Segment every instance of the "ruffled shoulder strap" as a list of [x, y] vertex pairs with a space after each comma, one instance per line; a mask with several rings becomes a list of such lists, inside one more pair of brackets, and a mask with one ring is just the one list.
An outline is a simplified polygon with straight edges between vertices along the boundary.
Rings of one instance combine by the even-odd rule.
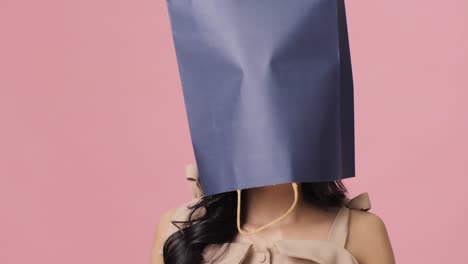
[[365, 211], [371, 209], [371, 204], [369, 196], [370, 195], [366, 192], [365, 192], [358, 195], [351, 199], [346, 198], [345, 201], [345, 203], [346, 207], [354, 209], [357, 209]]
[[345, 246], [348, 233], [348, 225], [349, 221], [350, 209], [356, 209], [364, 211], [368, 211], [371, 207], [370, 199], [368, 193], [366, 192], [361, 194], [351, 199], [345, 199], [345, 204], [338, 212], [331, 227], [328, 238], [328, 240], [333, 242], [341, 246]]
[[188, 182], [188, 186], [194, 198], [199, 198], [203, 196], [203, 192], [199, 179], [198, 170], [196, 164], [188, 164], [185, 169], [186, 178]]

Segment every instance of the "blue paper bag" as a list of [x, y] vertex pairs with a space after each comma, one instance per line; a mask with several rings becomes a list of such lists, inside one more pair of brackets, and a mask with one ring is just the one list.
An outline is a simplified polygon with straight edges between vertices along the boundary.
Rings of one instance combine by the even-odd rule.
[[170, 22], [194, 151], [204, 196], [236, 190], [284, 183], [332, 181], [355, 176], [353, 89], [353, 84], [344, 0], [167, 0]]

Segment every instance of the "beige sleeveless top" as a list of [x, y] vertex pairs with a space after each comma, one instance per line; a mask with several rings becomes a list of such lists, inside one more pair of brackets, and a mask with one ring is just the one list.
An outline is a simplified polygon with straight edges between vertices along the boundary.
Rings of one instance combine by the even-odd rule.
[[[310, 264], [314, 263], [325, 264], [358, 264], [357, 261], [345, 247], [348, 231], [348, 226], [350, 210], [355, 209], [368, 211], [371, 207], [370, 200], [367, 193], [363, 193], [351, 199], [346, 199], [345, 206], [339, 209], [331, 226], [327, 240], [280, 240], [272, 242], [268, 245], [262, 245], [258, 243], [243, 243], [235, 242], [218, 245], [211, 245], [205, 248], [203, 255], [207, 263], [222, 264], [251, 264], [255, 263], [274, 264]], [[187, 206], [196, 202], [198, 198], [195, 199], [179, 207], [174, 214], [173, 220], [178, 221], [182, 221], [186, 220], [188, 212]], [[171, 224], [166, 238], [179, 229]]]

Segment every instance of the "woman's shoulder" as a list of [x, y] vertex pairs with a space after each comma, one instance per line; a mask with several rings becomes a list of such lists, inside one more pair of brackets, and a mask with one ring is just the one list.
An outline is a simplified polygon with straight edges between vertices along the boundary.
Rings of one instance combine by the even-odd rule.
[[355, 209], [350, 209], [349, 222], [349, 228], [346, 246], [347, 250], [351, 252], [353, 256], [355, 256], [359, 263], [372, 263], [377, 259], [392, 259], [393, 255], [387, 229], [383, 219], [374, 212]]
[[177, 210], [177, 208], [169, 208], [164, 211], [161, 215], [157, 224], [156, 224], [151, 253], [151, 264], [158, 264], [163, 263], [162, 252], [163, 247], [166, 239], [167, 239], [169, 230], [170, 230], [170, 226], [173, 216]]
[[355, 209], [350, 209], [349, 224], [349, 230], [348, 239], [351, 243], [356, 240], [364, 240], [369, 239], [376, 236], [380, 236], [386, 233], [386, 226], [383, 219], [375, 213], [370, 211], [366, 211]]
[[190, 212], [190, 206], [196, 203], [199, 199], [193, 199], [188, 201], [187, 201], [166, 209], [162, 212], [156, 225], [154, 235], [151, 255], [152, 263], [163, 263], [155, 261], [161, 259], [162, 252], [163, 248], [165, 242], [171, 235], [179, 230], [179, 227], [175, 224], [179, 221], [186, 221], [188, 216]]
[[162, 212], [156, 230], [160, 230], [160, 233], [164, 233], [168, 236], [179, 229], [180, 225], [181, 224], [177, 225], [177, 222], [184, 222], [188, 220], [189, 215], [192, 210], [191, 208], [199, 202], [199, 198], [194, 198], [192, 199], [169, 208]]

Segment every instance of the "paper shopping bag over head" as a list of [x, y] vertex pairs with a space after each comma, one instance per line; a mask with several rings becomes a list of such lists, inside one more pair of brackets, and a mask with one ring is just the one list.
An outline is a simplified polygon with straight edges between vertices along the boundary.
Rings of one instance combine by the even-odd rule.
[[167, 0], [168, 9], [178, 65], [194, 151], [204, 196], [236, 190], [284, 183], [333, 181], [355, 176], [353, 84], [344, 0]]

